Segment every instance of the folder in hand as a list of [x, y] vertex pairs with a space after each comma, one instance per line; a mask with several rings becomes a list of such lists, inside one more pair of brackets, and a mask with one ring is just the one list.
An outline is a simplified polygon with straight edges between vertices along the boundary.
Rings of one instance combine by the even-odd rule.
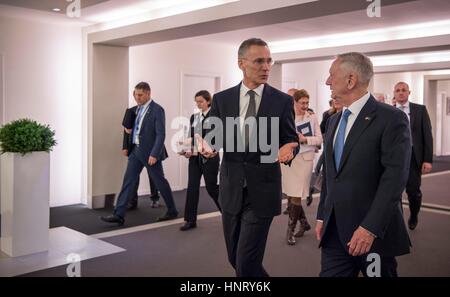
[[313, 136], [313, 130], [312, 132], [311, 122], [307, 122], [299, 124], [296, 125], [297, 131], [297, 132], [302, 134], [304, 136]]

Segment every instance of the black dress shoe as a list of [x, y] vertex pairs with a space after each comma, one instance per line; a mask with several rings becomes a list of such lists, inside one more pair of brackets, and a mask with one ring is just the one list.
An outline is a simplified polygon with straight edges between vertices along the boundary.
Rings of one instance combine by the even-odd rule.
[[186, 231], [190, 229], [196, 228], [197, 226], [196, 227], [196, 222], [192, 222], [186, 221], [184, 225], [181, 227], [180, 228], [181, 231]]
[[153, 201], [152, 199], [151, 204], [151, 208], [158, 208], [160, 205], [159, 201]]
[[116, 223], [120, 226], [122, 226], [124, 223], [124, 218], [121, 217], [116, 215], [110, 215], [105, 217], [103, 216], [102, 215], [101, 220], [108, 223]]
[[418, 223], [418, 216], [416, 215], [411, 215], [408, 220], [408, 226], [410, 230], [414, 230], [417, 227]]
[[128, 203], [127, 210], [133, 210], [137, 209], [137, 203], [130, 203], [129, 205]]
[[170, 220], [177, 218], [178, 214], [178, 213], [173, 214], [167, 213], [163, 216], [158, 218], [157, 220], [158, 222]]

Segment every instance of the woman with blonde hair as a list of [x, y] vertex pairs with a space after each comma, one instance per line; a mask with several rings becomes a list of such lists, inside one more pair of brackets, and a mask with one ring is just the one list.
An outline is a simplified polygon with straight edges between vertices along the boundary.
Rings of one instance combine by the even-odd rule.
[[[282, 181], [283, 193], [288, 196], [288, 205], [289, 214], [287, 236], [287, 243], [293, 246], [296, 242], [295, 237], [300, 237], [311, 228], [307, 221], [303, 208], [301, 204], [301, 199], [307, 197], [309, 193], [310, 180], [312, 173], [314, 156], [317, 146], [321, 145], [323, 140], [318, 121], [315, 115], [308, 112], [309, 102], [309, 95], [306, 90], [302, 89], [294, 93], [294, 107], [296, 115], [295, 118], [300, 145], [300, 151], [292, 161], [291, 166], [282, 166]], [[299, 231], [295, 233], [297, 221], [300, 221]]]

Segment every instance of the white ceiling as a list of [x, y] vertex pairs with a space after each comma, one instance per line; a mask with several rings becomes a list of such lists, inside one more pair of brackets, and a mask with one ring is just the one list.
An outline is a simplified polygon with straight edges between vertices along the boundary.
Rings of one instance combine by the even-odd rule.
[[220, 33], [202, 36], [193, 38], [199, 41], [203, 41], [237, 45], [243, 40], [250, 37], [259, 37], [269, 42], [310, 37], [340, 33], [372, 29], [383, 28], [408, 24], [430, 22], [450, 19], [450, 0], [423, 0], [387, 6], [381, 8], [381, 18], [369, 18], [365, 11], [357, 11], [289, 22]]
[[[46, 11], [52, 11], [53, 8], [57, 8], [61, 9], [61, 13], [65, 13], [65, 8], [71, 3], [66, 0], [0, 0], [0, 4], [21, 7], [31, 9]], [[103, 2], [107, 2], [109, 0], [81, 0], [80, 3], [81, 8], [89, 7]]]

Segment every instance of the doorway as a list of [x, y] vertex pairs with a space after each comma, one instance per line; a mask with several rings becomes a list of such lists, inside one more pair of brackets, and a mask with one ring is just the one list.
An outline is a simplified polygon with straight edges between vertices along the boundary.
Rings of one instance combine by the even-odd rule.
[[433, 128], [434, 150], [434, 154], [437, 156], [450, 156], [450, 75], [431, 75], [429, 76], [424, 76], [424, 103], [429, 111], [431, 123]]

